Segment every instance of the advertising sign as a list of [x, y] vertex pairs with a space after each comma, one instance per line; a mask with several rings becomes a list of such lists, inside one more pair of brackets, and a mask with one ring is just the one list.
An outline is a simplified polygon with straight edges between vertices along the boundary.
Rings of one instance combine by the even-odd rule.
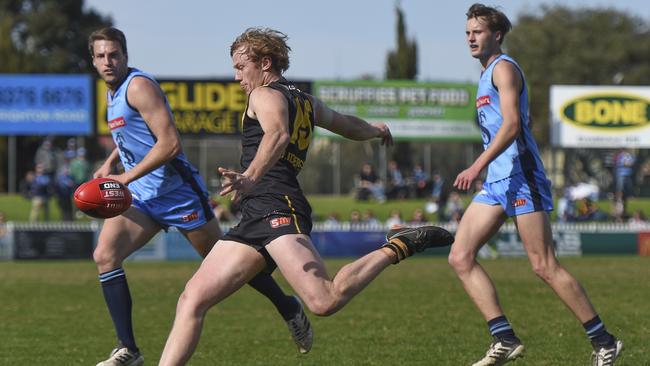
[[58, 230], [17, 230], [14, 234], [15, 240], [14, 259], [92, 259], [93, 247], [93, 242], [95, 235], [93, 231], [79, 230], [72, 230], [68, 231]]
[[551, 124], [552, 145], [560, 147], [611, 148], [627, 147], [632, 148], [650, 148], [650, 87], [620, 86], [573, 86], [553, 85], [550, 90]]
[[[158, 81], [170, 104], [176, 125], [180, 133], [184, 135], [211, 135], [231, 136], [240, 135], [243, 112], [246, 107], [247, 98], [245, 93], [240, 87], [240, 83], [232, 79], [226, 80], [179, 80], [159, 79]], [[97, 80], [96, 84], [97, 112], [96, 119], [98, 135], [106, 135], [110, 134], [106, 121], [107, 89], [103, 80]], [[297, 81], [296, 86], [305, 91], [310, 92], [310, 84]]]
[[[476, 85], [459, 83], [427, 83], [411, 81], [354, 81], [350, 82], [316, 81], [314, 85], [314, 94], [332, 108], [341, 113], [357, 116], [371, 122], [383, 122], [388, 124], [395, 139], [407, 140], [448, 140], [481, 141], [480, 133], [475, 121], [475, 112]], [[333, 136], [330, 132], [318, 128], [319, 135]]]
[[92, 133], [91, 111], [92, 107], [92, 83], [89, 75], [44, 74], [40, 75], [14, 74], [2, 74], [0, 78], [0, 135], [88, 135]]

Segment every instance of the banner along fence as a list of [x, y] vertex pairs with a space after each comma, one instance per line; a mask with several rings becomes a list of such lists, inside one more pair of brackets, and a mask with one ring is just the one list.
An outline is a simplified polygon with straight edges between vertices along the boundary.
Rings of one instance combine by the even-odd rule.
[[[92, 259], [92, 254], [101, 226], [101, 222], [77, 223], [22, 223], [8, 222], [6, 234], [0, 238], [0, 259], [11, 260], [56, 259]], [[637, 225], [631, 224], [553, 224], [553, 230], [557, 256], [610, 255], [641, 255], [650, 256], [650, 224]], [[383, 243], [387, 228], [380, 226], [353, 226], [347, 223], [334, 226], [316, 224], [311, 236], [315, 246], [324, 257], [356, 257], [361, 256], [375, 249]], [[171, 229], [168, 233], [162, 232], [157, 235], [146, 245], [131, 256], [130, 260], [142, 261], [151, 260], [196, 260], [200, 258], [186, 240], [177, 230]], [[521, 257], [526, 255], [513, 224], [506, 224], [490, 241], [480, 254], [484, 257]], [[449, 248], [438, 248], [424, 252], [429, 255], [447, 255]], [[456, 225], [441, 225], [453, 232]], [[229, 225], [222, 225], [223, 231], [228, 230]]]

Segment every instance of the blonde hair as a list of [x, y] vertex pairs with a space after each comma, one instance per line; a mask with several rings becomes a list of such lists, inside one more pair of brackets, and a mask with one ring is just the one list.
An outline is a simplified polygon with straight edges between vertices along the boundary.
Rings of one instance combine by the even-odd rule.
[[286, 34], [270, 28], [249, 28], [234, 40], [230, 48], [231, 58], [235, 52], [242, 47], [245, 47], [245, 51], [253, 61], [257, 61], [264, 57], [269, 57], [272, 62], [272, 66], [274, 70], [281, 74], [288, 69], [290, 63], [288, 54], [291, 49], [286, 42], [288, 38]]

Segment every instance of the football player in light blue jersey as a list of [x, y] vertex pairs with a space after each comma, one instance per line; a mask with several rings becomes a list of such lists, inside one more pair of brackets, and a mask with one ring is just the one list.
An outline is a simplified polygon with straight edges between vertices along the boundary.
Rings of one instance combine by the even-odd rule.
[[453, 186], [466, 191], [487, 167], [487, 177], [482, 190], [478, 192], [461, 219], [449, 257], [449, 262], [461, 280], [466, 291], [486, 320], [494, 340], [484, 357], [473, 366], [502, 365], [523, 355], [524, 348], [500, 306], [495, 287], [485, 271], [476, 260], [477, 252], [498, 230], [509, 216], [514, 221], [535, 273], [550, 286], [583, 325], [594, 349], [592, 355], [593, 365], [612, 365], [622, 349], [622, 343], [607, 331], [581, 285], [558, 261], [555, 255], [548, 212], [553, 209], [551, 190], [529, 125], [528, 96], [523, 72], [514, 60], [501, 52], [501, 45], [512, 24], [500, 10], [474, 3], [467, 13], [466, 35], [471, 55], [480, 61], [483, 69], [478, 88], [476, 106], [485, 149], [470, 167], [458, 174]]
[[[222, 235], [218, 223], [208, 203], [208, 193], [198, 172], [183, 155], [179, 136], [166, 97], [155, 80], [147, 74], [129, 67], [125, 35], [115, 28], [105, 28], [90, 34], [89, 48], [94, 66], [108, 88], [108, 122], [116, 147], [98, 170], [94, 173], [94, 177], [109, 177], [128, 185], [133, 194], [133, 205], [121, 215], [105, 220], [94, 253], [105, 300], [117, 333], [118, 345], [106, 360], [97, 364], [103, 366], [140, 365], [144, 362], [135, 341], [131, 317], [132, 301], [122, 263], [129, 255], [146, 244], [159, 230], [174, 226], [186, 237], [201, 256], [205, 257]], [[300, 351], [304, 353], [311, 349], [312, 330], [299, 301], [294, 296], [287, 296], [268, 273], [260, 273], [248, 283], [269, 298], [284, 318]], [[120, 174], [112, 174], [112, 167], [120, 159], [125, 171]]]

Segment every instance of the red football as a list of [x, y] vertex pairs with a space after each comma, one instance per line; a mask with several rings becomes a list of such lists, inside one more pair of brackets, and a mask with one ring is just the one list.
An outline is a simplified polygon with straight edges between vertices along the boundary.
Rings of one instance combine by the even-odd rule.
[[108, 218], [116, 216], [124, 212], [131, 206], [132, 196], [128, 188], [121, 183], [115, 180], [107, 178], [96, 178], [81, 184], [76, 190], [74, 194], [74, 201], [79, 210], [90, 216], [97, 218]]

